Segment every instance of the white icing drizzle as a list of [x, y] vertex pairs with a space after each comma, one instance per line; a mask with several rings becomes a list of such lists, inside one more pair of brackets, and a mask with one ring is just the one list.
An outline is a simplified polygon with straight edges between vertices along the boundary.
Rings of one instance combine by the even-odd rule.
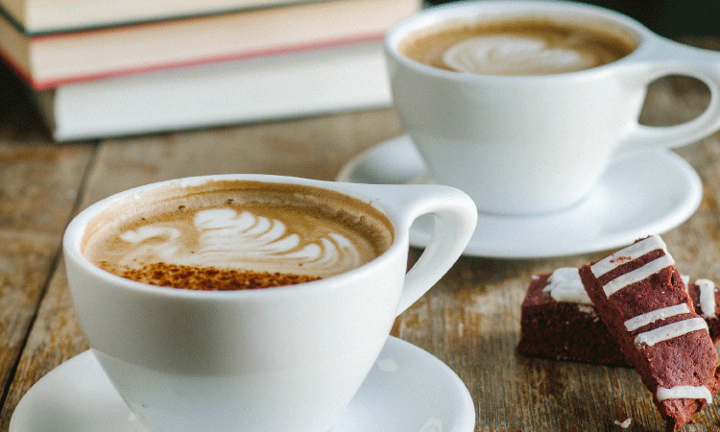
[[648, 312], [637, 316], [628, 320], [624, 323], [628, 331], [633, 331], [639, 328], [659, 320], [666, 319], [666, 318], [683, 314], [690, 313], [689, 307], [685, 302], [677, 305], [667, 307]]
[[666, 244], [659, 236], [653, 235], [612, 254], [597, 262], [591, 266], [592, 273], [598, 278], [603, 275], [625, 263], [636, 259], [654, 250], [661, 249], [668, 255]]
[[617, 420], [614, 420], [614, 424], [619, 426], [624, 429], [628, 428], [631, 424], [632, 422], [632, 418], [626, 418], [625, 420], [621, 422]]
[[667, 267], [674, 265], [675, 262], [671, 256], [666, 254], [661, 256], [630, 272], [619, 276], [604, 285], [603, 290], [608, 297], [620, 290], [632, 284], [643, 280]]
[[706, 321], [702, 318], [696, 317], [663, 326], [657, 328], [649, 331], [638, 334], [635, 339], [635, 344], [639, 346], [645, 344], [649, 346], [653, 346], [657, 343], [678, 337], [691, 332], [704, 329], [707, 331], [708, 327]]
[[657, 399], [660, 401], [668, 399], [705, 399], [708, 404], [712, 403], [712, 393], [704, 386], [686, 386], [675, 386], [671, 388], [658, 388], [656, 395]]
[[569, 302], [592, 305], [592, 302], [584, 288], [577, 268], [571, 268], [566, 267], [556, 269], [548, 278], [549, 284], [543, 288], [543, 292], [549, 292], [552, 298], [558, 302]]
[[702, 316], [706, 318], [715, 318], [716, 316], [715, 310], [716, 306], [715, 295], [715, 283], [707, 279], [699, 279], [695, 282], [700, 291], [700, 306], [702, 310]]

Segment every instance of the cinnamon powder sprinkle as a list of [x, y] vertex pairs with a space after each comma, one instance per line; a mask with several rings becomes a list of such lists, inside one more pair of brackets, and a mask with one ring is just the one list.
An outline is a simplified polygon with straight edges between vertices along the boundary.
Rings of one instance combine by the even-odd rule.
[[161, 263], [145, 264], [142, 268], [126, 268], [119, 272], [119, 276], [136, 281], [159, 286], [184, 289], [217, 291], [222, 290], [240, 290], [266, 288], [297, 284], [320, 279], [320, 277], [293, 274], [262, 272], [258, 272], [242, 270], [208, 268]]

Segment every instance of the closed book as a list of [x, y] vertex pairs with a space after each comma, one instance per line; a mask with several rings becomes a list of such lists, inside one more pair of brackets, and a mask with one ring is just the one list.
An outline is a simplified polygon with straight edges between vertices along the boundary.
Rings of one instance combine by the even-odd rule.
[[62, 85], [54, 89], [34, 92], [39, 110], [47, 122], [53, 138], [57, 141], [79, 140], [124, 135], [130, 135], [249, 122], [254, 122], [391, 106], [391, 98], [381, 40], [259, 57], [250, 59], [110, 78]]
[[397, 21], [419, 10], [420, 0], [333, 0], [225, 14], [65, 33], [27, 37], [8, 21], [0, 19], [0, 53], [10, 66], [36, 90], [52, 88], [62, 84], [115, 76], [262, 56], [374, 39], [381, 36]]
[[22, 32], [27, 35], [37, 35], [120, 25], [223, 13], [259, 8], [328, 0], [205, 0], [201, 1], [189, 0], [0, 0], [0, 12]]

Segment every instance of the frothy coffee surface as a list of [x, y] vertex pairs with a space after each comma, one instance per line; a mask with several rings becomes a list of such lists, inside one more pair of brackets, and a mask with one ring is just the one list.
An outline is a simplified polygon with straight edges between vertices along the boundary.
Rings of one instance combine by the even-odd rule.
[[[238, 181], [234, 182], [218, 182], [187, 188], [182, 196], [168, 196], [170, 192], [154, 193], [135, 203], [124, 203], [101, 217], [88, 229], [83, 254], [96, 265], [120, 276], [155, 285], [193, 289], [234, 289], [257, 288], [293, 284], [326, 277], [347, 271], [369, 262], [387, 249], [392, 241], [392, 228], [383, 215], [369, 205], [342, 195], [313, 188]], [[132, 212], [123, 214], [122, 207]]]
[[416, 33], [402, 42], [398, 48], [399, 52], [415, 61], [439, 68], [460, 72], [487, 75], [542, 75], [577, 71], [603, 65], [624, 57], [635, 49], [635, 42], [627, 35], [623, 36], [619, 30], [617, 34], [573, 25], [564, 25], [550, 21], [529, 19], [503, 22], [482, 22], [474, 24], [450, 24]]

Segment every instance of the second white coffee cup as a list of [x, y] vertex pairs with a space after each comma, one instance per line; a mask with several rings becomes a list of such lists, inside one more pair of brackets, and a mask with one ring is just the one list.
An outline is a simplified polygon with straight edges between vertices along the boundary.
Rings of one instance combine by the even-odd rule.
[[[692, 143], [716, 131], [720, 126], [720, 54], [679, 44], [656, 35], [637, 22], [617, 12], [579, 3], [546, 1], [469, 1], [430, 8], [396, 25], [386, 36], [385, 45], [394, 102], [406, 131], [424, 158], [435, 181], [459, 188], [472, 196], [481, 212], [509, 215], [527, 215], [554, 212], [571, 207], [589, 194], [608, 167], [620, 158], [639, 153]], [[528, 20], [534, 19], [551, 21], [569, 26], [584, 26], [623, 35], [636, 47], [629, 55], [604, 65], [574, 72], [519, 76], [475, 74], [442, 69], [411, 60], [398, 50], [399, 45], [419, 32], [429, 34], [450, 26], [473, 25], [478, 22]], [[711, 95], [708, 109], [697, 118], [681, 125], [666, 127], [650, 127], [639, 124], [638, 119], [649, 83], [666, 75], [687, 75], [701, 80], [709, 87]]]

